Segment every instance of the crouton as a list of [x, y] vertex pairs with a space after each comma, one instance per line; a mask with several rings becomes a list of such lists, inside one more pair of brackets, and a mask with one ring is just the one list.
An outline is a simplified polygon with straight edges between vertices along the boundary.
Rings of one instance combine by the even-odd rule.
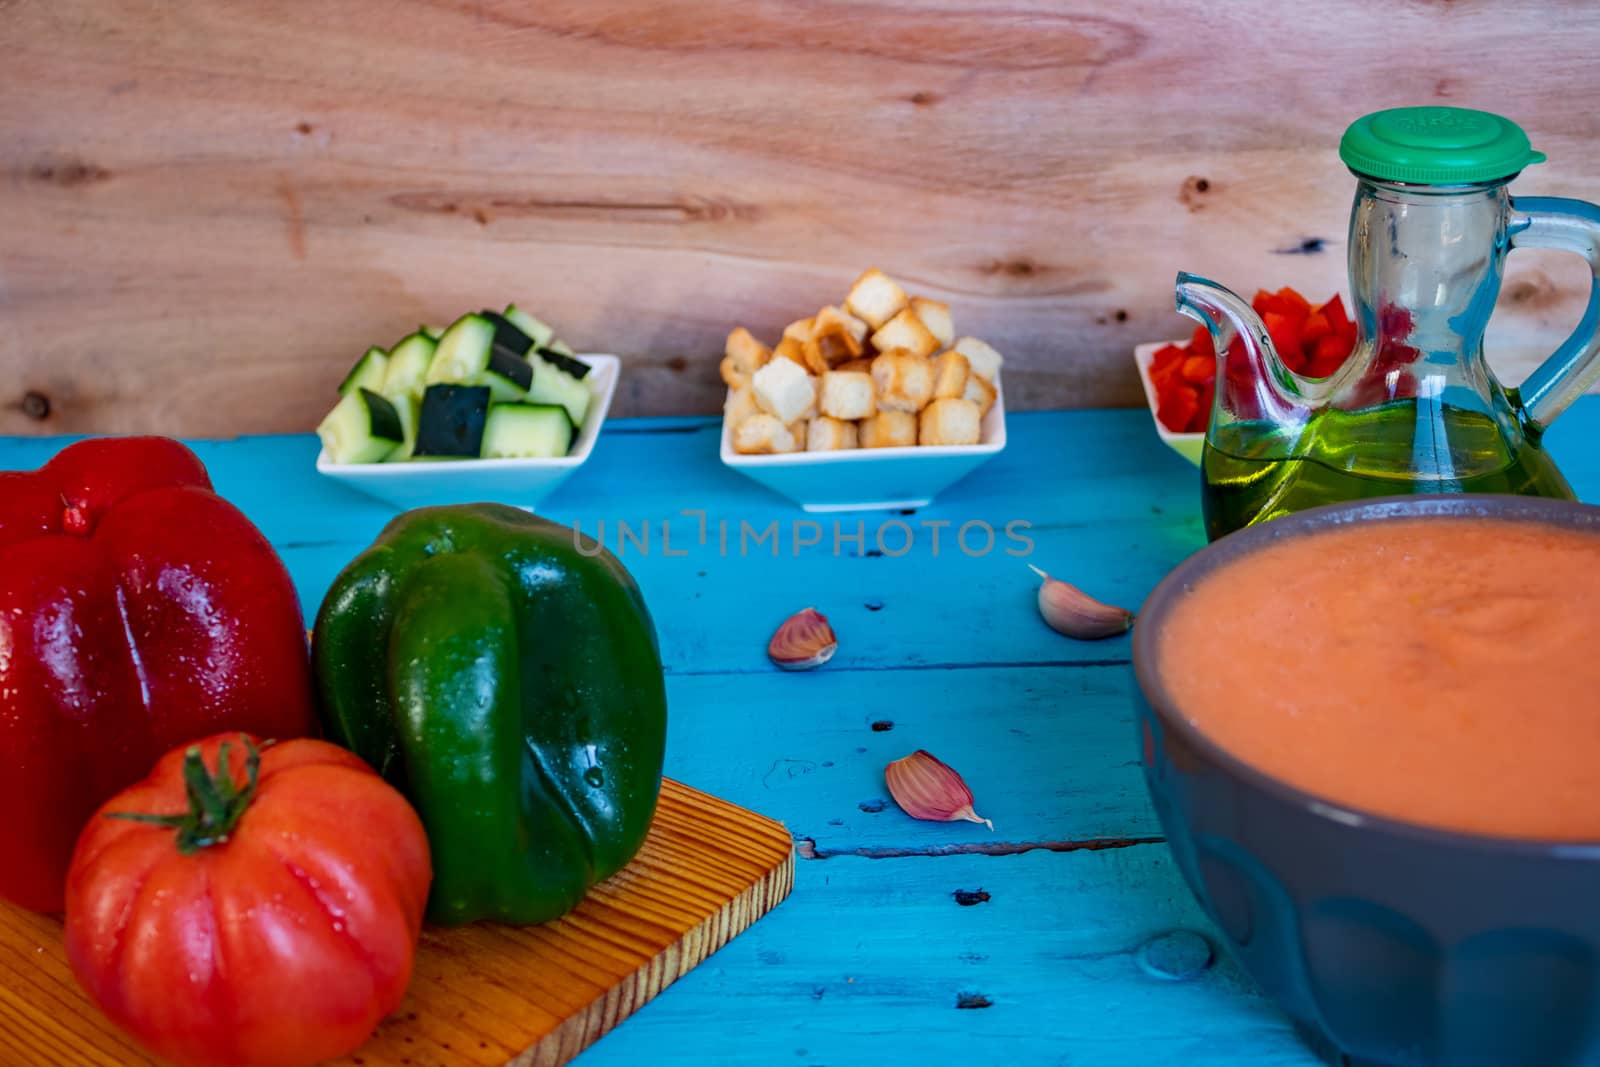
[[752, 374], [772, 357], [772, 351], [756, 339], [747, 329], [740, 327], [730, 332], [725, 343], [725, 356], [733, 360], [744, 369], [746, 374]]
[[856, 423], [823, 416], [810, 421], [806, 446], [806, 451], [826, 451], [852, 449], [856, 448], [858, 439]]
[[879, 328], [908, 306], [908, 297], [898, 284], [874, 267], [862, 274], [852, 286], [845, 302], [846, 309], [874, 329]]
[[935, 337], [941, 347], [948, 347], [954, 342], [953, 321], [949, 306], [945, 303], [921, 297], [913, 297], [910, 301], [910, 309]]
[[975, 374], [969, 374], [962, 398], [978, 404], [980, 411], [980, 417], [986, 417], [989, 411], [994, 405], [997, 395], [997, 390], [992, 384]]
[[956, 445], [974, 445], [979, 443], [981, 430], [981, 417], [978, 406], [970, 401], [952, 398], [943, 398], [930, 402], [920, 415], [918, 441], [923, 446]]
[[730, 390], [724, 406], [724, 421], [730, 425], [736, 427], [743, 423], [749, 416], [760, 412], [760, 407], [751, 388], [747, 387]]
[[861, 372], [870, 374], [874, 357], [862, 357], [840, 364], [832, 369], [836, 371], [850, 373]]
[[962, 337], [952, 347], [967, 357], [971, 373], [991, 383], [997, 379], [1003, 359], [1000, 354], [986, 343], [971, 337]]
[[821, 376], [818, 405], [821, 414], [835, 419], [850, 420], [868, 417], [876, 411], [876, 386], [871, 373], [831, 371]]
[[725, 356], [719, 365], [721, 377], [730, 390], [737, 390], [749, 388], [751, 381], [752, 371], [745, 369], [734, 357]]
[[825, 331], [842, 327], [858, 344], [865, 342], [869, 329], [868, 324], [856, 316], [836, 306], [829, 305], [819, 310], [813, 321], [815, 332], [819, 335]]
[[968, 360], [961, 352], [950, 350], [940, 354], [930, 362], [934, 378], [932, 398], [963, 398], [970, 373]]
[[785, 326], [781, 336], [785, 338], [791, 338], [802, 344], [813, 337], [814, 325], [814, 319], [809, 317], [793, 321]]
[[919, 357], [928, 357], [939, 349], [939, 341], [908, 307], [899, 313], [872, 334], [870, 343], [882, 353], [897, 349], [904, 349]]
[[930, 363], [927, 359], [903, 350], [895, 350], [880, 355], [873, 361], [871, 374], [877, 388], [877, 403], [880, 410], [899, 411], [914, 413], [920, 410], [932, 396], [933, 380]]
[[806, 353], [809, 362], [814, 349], [825, 369], [860, 356], [863, 350], [862, 341], [866, 328], [865, 324], [833, 307], [822, 308], [813, 321], [812, 337], [806, 343]]
[[764, 411], [773, 415], [786, 425], [803, 416], [816, 402], [815, 382], [800, 365], [789, 360], [775, 358], [757, 371], [752, 378], [752, 387], [756, 400]]
[[783, 337], [773, 351], [773, 359], [786, 359], [803, 368], [808, 367], [804, 354], [804, 347], [802, 343], [790, 337]]
[[737, 452], [747, 454], [773, 454], [800, 451], [800, 446], [789, 427], [773, 415], [763, 412], [747, 417], [735, 430], [734, 447]]
[[803, 365], [811, 374], [820, 375], [830, 370], [830, 364], [818, 339], [814, 338], [801, 343], [801, 352]]
[[858, 445], [862, 449], [913, 446], [917, 445], [918, 420], [915, 414], [902, 411], [880, 411], [874, 415], [858, 422]]

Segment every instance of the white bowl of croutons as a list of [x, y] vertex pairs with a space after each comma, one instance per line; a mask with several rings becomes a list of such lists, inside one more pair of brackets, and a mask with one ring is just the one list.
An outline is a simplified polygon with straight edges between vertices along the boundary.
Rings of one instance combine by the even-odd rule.
[[721, 445], [722, 462], [813, 512], [921, 507], [1004, 448], [1006, 438], [999, 352], [973, 337], [956, 338], [947, 305], [912, 296], [880, 271], [870, 269], [858, 279], [841, 307], [829, 306], [786, 327], [777, 346], [769, 349], [741, 327], [730, 333], [720, 371], [729, 387]]

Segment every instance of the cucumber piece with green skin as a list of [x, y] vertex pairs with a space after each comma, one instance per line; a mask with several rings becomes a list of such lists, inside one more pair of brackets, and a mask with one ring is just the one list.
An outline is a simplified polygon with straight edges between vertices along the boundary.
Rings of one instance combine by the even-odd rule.
[[482, 442], [482, 458], [559, 458], [568, 455], [573, 439], [573, 426], [565, 408], [557, 405], [511, 404], [492, 404], [489, 410]]
[[[592, 368], [588, 364], [554, 348], [539, 348], [535, 353], [540, 357], [579, 380], [584, 379]], [[566, 353], [570, 353], [570, 349], [563, 347]]]
[[367, 389], [381, 393], [387, 372], [388, 356], [381, 348], [371, 346], [353, 366], [339, 386], [341, 396], [348, 395], [359, 389]]
[[412, 458], [415, 446], [417, 428], [420, 412], [420, 397], [414, 394], [406, 393], [399, 395], [386, 397], [395, 409], [401, 421], [403, 437], [400, 446], [384, 458], [383, 462], [401, 462]]
[[491, 390], [486, 386], [435, 384], [427, 388], [422, 399], [413, 457], [475, 458], [480, 455]]
[[366, 388], [358, 388], [343, 397], [318, 427], [318, 433], [329, 461], [338, 464], [359, 464], [380, 462], [400, 447], [406, 435], [401, 416], [394, 406], [382, 396]]
[[503, 348], [524, 359], [536, 346], [534, 339], [516, 325], [499, 313], [484, 309], [480, 314], [495, 325], [495, 333], [494, 344], [498, 347]]
[[528, 361], [496, 343], [493, 348], [488, 367], [468, 384], [489, 386], [492, 402], [515, 403], [525, 398], [534, 380], [534, 368]]
[[409, 335], [399, 341], [389, 353], [387, 370], [383, 382], [382, 393], [391, 398], [402, 395], [411, 395], [420, 397], [425, 386], [425, 377], [437, 348], [435, 340], [418, 331]]
[[532, 339], [535, 347], [542, 347], [549, 344], [554, 338], [554, 331], [552, 327], [511, 303], [502, 313], [502, 317]]
[[494, 327], [490, 321], [478, 314], [466, 314], [451, 325], [439, 339], [425, 379], [427, 385], [471, 382], [488, 367], [493, 349]]
[[419, 332], [436, 341], [444, 334], [446, 328], [433, 325], [424, 324], [419, 327]]
[[534, 356], [530, 361], [534, 369], [533, 382], [526, 400], [532, 404], [558, 405], [565, 408], [575, 427], [582, 427], [591, 399], [591, 394], [586, 383], [573, 376], [541, 356]]

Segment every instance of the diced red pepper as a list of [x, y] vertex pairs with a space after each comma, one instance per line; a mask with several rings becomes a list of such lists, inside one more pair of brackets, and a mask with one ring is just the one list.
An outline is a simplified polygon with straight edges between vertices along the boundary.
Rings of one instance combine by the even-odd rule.
[[1312, 312], [1304, 321], [1301, 332], [1301, 342], [1302, 352], [1309, 356], [1313, 353], [1318, 342], [1333, 332], [1331, 324], [1327, 317], [1320, 312]]
[[1180, 376], [1185, 382], [1197, 386], [1202, 386], [1214, 381], [1216, 374], [1216, 361], [1214, 357], [1198, 355], [1185, 357], [1181, 367]]
[[1269, 311], [1263, 315], [1263, 320], [1270, 337], [1281, 358], [1288, 362], [1298, 362], [1302, 350], [1301, 337], [1301, 321], [1279, 312]]
[[1333, 333], [1341, 335], [1354, 333], [1354, 324], [1349, 318], [1342, 301], [1342, 295], [1336, 294], [1317, 311], [1328, 321]]
[[1311, 311], [1311, 306], [1308, 300], [1296, 290], [1287, 286], [1280, 289], [1275, 295], [1278, 307], [1281, 313], [1294, 317], [1303, 318], [1309, 315]]
[[1199, 408], [1199, 394], [1194, 388], [1179, 385], [1170, 389], [1162, 395], [1157, 414], [1158, 420], [1170, 431], [1180, 433], [1187, 431]]
[[1215, 357], [1215, 351], [1209, 331], [1204, 325], [1197, 325], [1193, 331], [1189, 345], [1189, 354], [1208, 355]]

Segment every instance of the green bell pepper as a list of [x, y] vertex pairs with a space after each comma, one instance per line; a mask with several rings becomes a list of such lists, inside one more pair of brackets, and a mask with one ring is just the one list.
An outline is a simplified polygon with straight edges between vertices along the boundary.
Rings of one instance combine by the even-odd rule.
[[655, 630], [638, 586], [610, 551], [570, 529], [505, 506], [480, 504], [419, 509], [400, 515], [335, 580], [315, 620], [313, 655], [326, 734], [367, 761], [414, 803], [429, 834], [435, 878], [427, 917], [445, 925], [489, 919], [522, 924], [547, 921], [574, 908], [590, 886], [622, 869], [643, 845], [660, 791], [666, 731], [666, 695]]

